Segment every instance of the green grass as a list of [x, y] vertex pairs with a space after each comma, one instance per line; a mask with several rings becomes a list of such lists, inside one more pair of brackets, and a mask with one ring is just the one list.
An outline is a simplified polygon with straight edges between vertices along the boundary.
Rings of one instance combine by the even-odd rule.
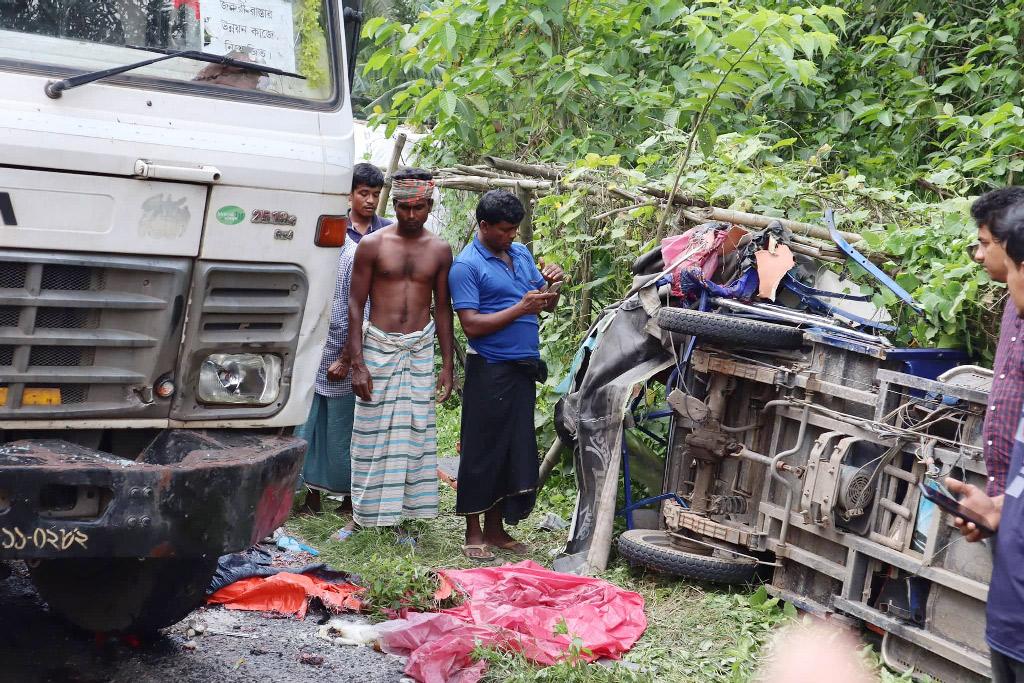
[[[636, 671], [585, 664], [577, 660], [543, 670], [531, 665], [519, 655], [489, 651], [477, 652], [489, 661], [488, 681], [587, 683], [664, 681], [668, 682], [745, 681], [752, 679], [762, 650], [776, 626], [788, 620], [790, 615], [761, 589], [720, 587], [679, 580], [631, 569], [625, 562], [615, 556], [601, 577], [625, 589], [639, 592], [645, 599], [649, 628], [623, 660], [640, 668]], [[328, 513], [315, 517], [293, 517], [286, 526], [320, 550], [320, 559], [335, 568], [361, 575], [375, 604], [369, 609], [373, 618], [383, 618], [403, 601], [424, 608], [434, 607], [431, 596], [436, 586], [431, 571], [442, 568], [465, 568], [480, 566], [461, 555], [465, 522], [454, 514], [455, 494], [449, 487], [441, 486], [439, 518], [429, 521], [406, 522], [403, 528], [419, 536], [415, 549], [398, 543], [398, 534], [390, 529], [370, 529], [359, 532], [342, 544], [329, 537], [348, 522], [347, 518]], [[542, 490], [532, 516], [509, 531], [532, 548], [530, 558], [547, 567], [564, 546], [566, 533], [540, 531], [537, 524], [551, 511], [569, 520], [574, 504], [574, 482], [570, 477], [555, 475]], [[438, 409], [438, 452], [443, 456], [454, 455], [459, 432], [459, 409]], [[499, 552], [499, 561], [515, 562], [521, 558]], [[906, 680], [888, 676], [883, 674], [883, 680]]]

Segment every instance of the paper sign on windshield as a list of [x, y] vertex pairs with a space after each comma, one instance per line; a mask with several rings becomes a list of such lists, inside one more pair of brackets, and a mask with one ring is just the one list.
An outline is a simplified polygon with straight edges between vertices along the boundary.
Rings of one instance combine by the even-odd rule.
[[295, 71], [295, 56], [293, 34], [293, 16], [291, 3], [280, 0], [203, 0], [201, 9], [204, 32], [204, 51], [216, 54], [223, 55], [238, 51], [245, 53], [255, 62], [289, 71]]

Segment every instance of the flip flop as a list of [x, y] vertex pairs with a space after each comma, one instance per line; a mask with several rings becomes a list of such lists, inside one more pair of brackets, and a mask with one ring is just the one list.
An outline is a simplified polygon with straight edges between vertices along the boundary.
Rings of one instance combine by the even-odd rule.
[[[496, 556], [488, 550], [488, 544], [482, 543], [480, 544], [466, 544], [462, 546], [463, 555], [467, 558], [475, 562], [489, 562], [494, 560]], [[475, 551], [486, 552], [486, 555], [471, 555], [470, 551]]]
[[494, 550], [499, 550], [509, 552], [517, 556], [528, 556], [530, 551], [529, 546], [522, 542], [516, 541], [510, 541], [500, 545], [488, 543], [487, 545]]
[[358, 529], [351, 529], [344, 528], [340, 529], [332, 535], [332, 539], [339, 542], [344, 542], [348, 540], [351, 536], [355, 534]]

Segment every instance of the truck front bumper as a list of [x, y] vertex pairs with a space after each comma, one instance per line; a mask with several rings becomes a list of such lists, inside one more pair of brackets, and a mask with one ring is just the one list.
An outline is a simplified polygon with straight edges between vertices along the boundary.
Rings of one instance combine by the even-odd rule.
[[135, 460], [125, 459], [59, 440], [25, 440], [0, 445], [0, 559], [217, 556], [247, 548], [275, 530], [287, 518], [307, 444], [299, 438], [225, 430], [209, 431], [165, 430]]

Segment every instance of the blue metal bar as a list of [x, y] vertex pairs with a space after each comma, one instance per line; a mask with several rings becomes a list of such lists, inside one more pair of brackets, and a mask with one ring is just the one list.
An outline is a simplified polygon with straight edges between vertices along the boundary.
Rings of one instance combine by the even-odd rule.
[[677, 503], [685, 509], [689, 509], [689, 507], [683, 499], [675, 492], [671, 492], [643, 499], [634, 503], [630, 506], [625, 507], [617, 513], [621, 515], [632, 512], [633, 510], [649, 506], [649, 505], [669, 499], [673, 499]]
[[667, 446], [667, 440], [655, 434], [649, 430], [637, 424], [635, 427], [638, 430], [647, 435], [658, 443], [663, 446]]
[[836, 227], [832, 209], [825, 210], [825, 221], [828, 227], [830, 235], [838, 247], [847, 255], [867, 271], [877, 280], [896, 295], [918, 313], [924, 313], [923, 309], [907, 291], [847, 242]]

